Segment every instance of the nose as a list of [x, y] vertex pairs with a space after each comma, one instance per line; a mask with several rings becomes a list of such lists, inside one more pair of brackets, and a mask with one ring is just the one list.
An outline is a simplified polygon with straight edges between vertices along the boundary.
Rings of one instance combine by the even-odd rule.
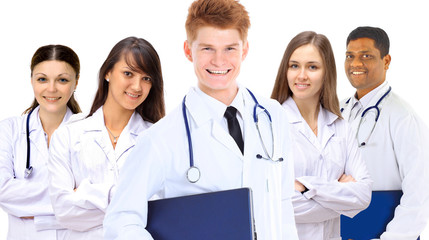
[[141, 84], [143, 80], [141, 79], [142, 77], [137, 75], [131, 79], [131, 81], [130, 88], [135, 92], [140, 92], [141, 90]]
[[47, 91], [51, 92], [55, 92], [57, 91], [57, 87], [56, 86], [57, 82], [55, 81], [50, 81], [49, 80], [48, 85]]
[[306, 70], [303, 68], [302, 67], [299, 71], [298, 80], [307, 80], [308, 77], [307, 74]]
[[214, 54], [213, 58], [212, 59], [212, 64], [216, 66], [222, 66], [225, 62], [225, 53], [224, 53], [221, 51], [216, 51]]
[[354, 67], [358, 67], [363, 65], [363, 63], [360, 58], [356, 57], [352, 59], [350, 63], [350, 66]]

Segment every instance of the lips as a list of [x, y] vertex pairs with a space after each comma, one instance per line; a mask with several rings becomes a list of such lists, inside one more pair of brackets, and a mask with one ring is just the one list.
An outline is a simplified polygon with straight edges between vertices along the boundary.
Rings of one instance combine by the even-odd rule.
[[133, 98], [137, 98], [142, 95], [137, 94], [134, 94], [127, 92], [124, 93]]
[[49, 101], [55, 101], [61, 99], [61, 97], [50, 97], [44, 96], [45, 99]]
[[231, 69], [223, 70], [214, 70], [206, 69], [207, 72], [211, 74], [218, 75], [223, 75], [227, 74], [230, 70]]
[[362, 75], [367, 73], [367, 71], [365, 70], [359, 69], [355, 69], [357, 70], [353, 70], [349, 71], [349, 74], [352, 75]]
[[298, 87], [307, 87], [311, 85], [309, 84], [308, 84], [296, 83], [295, 85]]

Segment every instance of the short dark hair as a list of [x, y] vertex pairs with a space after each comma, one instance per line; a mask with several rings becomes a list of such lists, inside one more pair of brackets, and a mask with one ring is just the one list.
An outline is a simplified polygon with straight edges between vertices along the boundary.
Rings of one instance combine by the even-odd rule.
[[349, 35], [347, 39], [346, 46], [348, 46], [349, 42], [360, 38], [369, 38], [375, 41], [375, 46], [380, 52], [381, 58], [382, 58], [388, 54], [389, 54], [390, 43], [389, 38], [387, 34], [383, 29], [375, 27], [363, 26], [365, 27], [359, 27], [353, 30]]
[[165, 110], [163, 80], [160, 59], [158, 54], [152, 45], [144, 39], [135, 37], [127, 37], [116, 44], [109, 54], [99, 71], [99, 85], [90, 112], [88, 116], [92, 116], [93, 113], [104, 104], [107, 98], [109, 85], [105, 78], [106, 75], [123, 56], [132, 71], [143, 71], [151, 77], [152, 81], [152, 87], [146, 99], [134, 110], [145, 120], [154, 123], [161, 119], [165, 114]]

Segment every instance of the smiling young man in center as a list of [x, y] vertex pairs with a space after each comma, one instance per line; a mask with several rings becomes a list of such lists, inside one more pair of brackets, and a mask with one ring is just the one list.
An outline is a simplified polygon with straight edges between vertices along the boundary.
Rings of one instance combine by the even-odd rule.
[[[190, 89], [182, 104], [141, 136], [123, 168], [116, 193], [110, 205], [104, 222], [105, 230], [105, 239], [153, 239], [147, 229], [147, 201], [155, 194], [166, 198], [245, 187], [252, 188], [256, 232], [259, 239], [267, 240], [288, 239], [298, 239], [295, 226], [294, 215], [291, 199], [294, 192], [294, 182], [293, 163], [290, 157], [290, 141], [286, 114], [278, 103], [272, 100], [256, 96], [237, 82], [241, 64], [247, 55], [249, 47], [247, 40], [247, 33], [250, 23], [247, 11], [237, 0], [196, 0], [190, 7], [186, 23], [187, 39], [184, 44], [184, 51], [187, 58], [193, 65], [198, 82], [197, 86]], [[192, 173], [186, 126], [188, 126], [193, 147], [194, 167], [199, 169]], [[255, 124], [253, 115], [255, 107], [258, 103], [268, 111], [270, 118], [259, 106], [255, 109], [259, 120], [259, 133]]]

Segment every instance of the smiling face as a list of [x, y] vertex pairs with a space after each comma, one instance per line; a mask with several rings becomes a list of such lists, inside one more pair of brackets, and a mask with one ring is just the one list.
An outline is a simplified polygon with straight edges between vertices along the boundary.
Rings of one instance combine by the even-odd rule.
[[32, 72], [31, 82], [32, 84], [35, 97], [40, 106], [40, 113], [65, 113], [67, 108], [67, 104], [77, 85], [77, 80], [76, 73], [72, 67], [67, 63], [63, 61], [50, 60], [38, 63], [34, 68]]
[[209, 26], [198, 28], [197, 36], [192, 42], [186, 41], [184, 47], [185, 54], [192, 63], [193, 61], [195, 73], [198, 79], [198, 85], [201, 90], [207, 94], [223, 102], [228, 101], [232, 97], [231, 101], [236, 95], [238, 88], [236, 79], [240, 71], [241, 64], [248, 52], [248, 42], [242, 40], [237, 29], [221, 29]]
[[345, 63], [345, 71], [348, 78], [353, 87], [357, 88], [357, 94], [359, 99], [380, 85], [385, 81], [386, 71], [388, 70], [391, 59], [390, 55], [388, 54], [382, 58], [380, 55], [380, 51], [375, 47], [373, 39], [367, 38], [360, 38], [355, 40], [350, 41], [347, 47]]
[[292, 96], [295, 101], [306, 101], [310, 100], [315, 103], [319, 102], [325, 70], [322, 58], [317, 48], [310, 44], [306, 44], [296, 49], [292, 54], [290, 58], [287, 73], [288, 85], [292, 92]]
[[114, 108], [119, 108], [123, 110], [134, 112], [135, 109], [145, 100], [149, 93], [152, 86], [152, 81], [150, 76], [145, 73], [132, 70], [125, 60], [123, 55], [120, 60], [113, 66], [112, 70], [107, 73], [105, 77], [106, 81], [108, 78], [109, 84], [108, 95], [106, 101], [104, 105]]

